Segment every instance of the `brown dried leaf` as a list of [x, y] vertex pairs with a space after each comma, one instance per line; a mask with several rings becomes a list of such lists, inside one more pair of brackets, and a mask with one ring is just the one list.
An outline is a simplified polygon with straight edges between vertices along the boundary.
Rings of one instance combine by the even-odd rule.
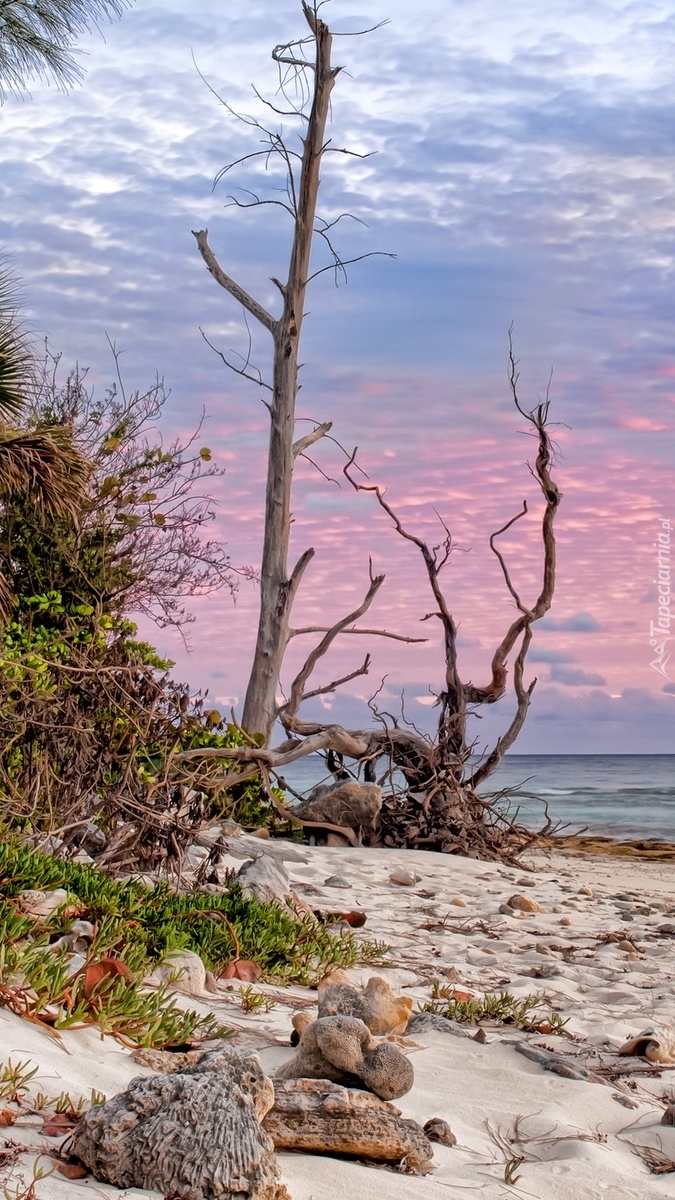
[[72, 1180], [77, 1179], [81, 1179], [87, 1177], [90, 1173], [86, 1167], [78, 1161], [67, 1161], [65, 1162], [57, 1162], [56, 1168], [59, 1173]]
[[237, 979], [243, 982], [255, 983], [259, 980], [262, 974], [262, 968], [256, 963], [250, 960], [238, 960], [228, 964], [222, 973], [220, 978], [227, 979]]

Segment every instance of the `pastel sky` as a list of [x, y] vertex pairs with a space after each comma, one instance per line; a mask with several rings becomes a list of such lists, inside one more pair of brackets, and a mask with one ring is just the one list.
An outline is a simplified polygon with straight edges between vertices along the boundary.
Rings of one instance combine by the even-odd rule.
[[[526, 464], [533, 451], [510, 401], [506, 374], [509, 325], [520, 361], [522, 402], [531, 407], [550, 385], [563, 503], [558, 516], [559, 574], [553, 614], [537, 631], [529, 669], [539, 677], [530, 718], [516, 749], [530, 753], [675, 752], [675, 623], [656, 670], [649, 623], [658, 621], [656, 542], [665, 521], [675, 525], [675, 113], [675, 12], [669, 0], [541, 0], [533, 6], [506, 0], [334, 0], [323, 12], [335, 30], [347, 33], [390, 19], [366, 38], [337, 39], [334, 59], [346, 66], [333, 94], [333, 144], [377, 153], [367, 160], [330, 156], [323, 173], [322, 212], [329, 218], [347, 210], [367, 224], [341, 222], [339, 244], [345, 255], [389, 251], [350, 268], [347, 287], [324, 275], [312, 286], [304, 337], [300, 417], [334, 421], [335, 436], [358, 455], [372, 481], [381, 482], [409, 529], [438, 541], [440, 512], [460, 546], [444, 577], [460, 626], [463, 677], [480, 683], [513, 611], [486, 539], [529, 499], [533, 513], [504, 541], [516, 585], [533, 600], [539, 580], [537, 496]], [[244, 112], [262, 114], [250, 84], [273, 101], [278, 81], [269, 50], [304, 30], [299, 0], [137, 1], [120, 22], [82, 44], [87, 77], [70, 95], [39, 84], [27, 100], [8, 99], [1, 109], [0, 239], [23, 280], [30, 325], [104, 387], [112, 372], [106, 333], [123, 349], [127, 387], [144, 387], [160, 371], [171, 389], [165, 437], [192, 429], [203, 405], [207, 413], [205, 440], [227, 472], [217, 483], [218, 529], [236, 564], [258, 562], [267, 417], [256, 390], [227, 373], [199, 335], [200, 325], [223, 350], [245, 351], [247, 335], [240, 309], [207, 276], [190, 231], [206, 226], [222, 264], [274, 312], [278, 306], [270, 275], [283, 275], [290, 229], [280, 208], [245, 213], [226, 207], [233, 188], [276, 188], [280, 180], [249, 167], [212, 189], [218, 170], [257, 145], [204, 85]], [[429, 691], [442, 681], [442, 661], [428, 593], [415, 548], [401, 542], [367, 496], [355, 496], [302, 463], [295, 498], [294, 550], [317, 549], [298, 604], [297, 623], [321, 625], [353, 608], [367, 586], [368, 559], [388, 576], [367, 623], [430, 640], [421, 646], [373, 640], [371, 674], [334, 699], [330, 717], [352, 723], [363, 721], [363, 700], [381, 684], [385, 708], [400, 706], [419, 724], [433, 719]], [[188, 654], [172, 634], [152, 632], [155, 641], [177, 661], [177, 672], [227, 707], [243, 697], [257, 616], [256, 588], [245, 583], [234, 605], [225, 592], [196, 600]], [[343, 638], [317, 683], [347, 672], [361, 660], [368, 638]], [[509, 721], [507, 703], [493, 708], [474, 732], [484, 743]], [[314, 453], [326, 475], [340, 475], [340, 451], [325, 442]], [[270, 361], [267, 334], [253, 330], [256, 361], [264, 371]]]

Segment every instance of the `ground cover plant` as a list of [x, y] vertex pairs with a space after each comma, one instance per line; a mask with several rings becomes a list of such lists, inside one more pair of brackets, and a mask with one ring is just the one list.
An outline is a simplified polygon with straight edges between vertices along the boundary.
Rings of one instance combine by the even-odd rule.
[[[143, 882], [115, 880], [94, 866], [41, 855], [14, 835], [7, 835], [0, 849], [0, 1005], [57, 1031], [79, 1025], [97, 1025], [101, 1030], [145, 1046], [173, 1045], [220, 1035], [226, 1031], [212, 1018], [180, 1009], [163, 988], [154, 991], [142, 990], [141, 983], [170, 950], [193, 950], [216, 976], [229, 964], [243, 958], [259, 965], [263, 978], [283, 983], [312, 983], [333, 968], [382, 961], [389, 948], [376, 942], [358, 942], [350, 930], [333, 933], [313, 918], [249, 898], [234, 884], [218, 895], [194, 890], [179, 892], [161, 881], [151, 890]], [[39, 919], [22, 912], [21, 894], [31, 890], [49, 890], [63, 887], [68, 897], [48, 918]], [[94, 932], [82, 966], [74, 977], [67, 945], [56, 946], [75, 920], [91, 922]]]
[[564, 1033], [567, 1022], [560, 1014], [549, 1009], [543, 997], [535, 995], [517, 998], [506, 992], [473, 996], [453, 988], [435, 983], [432, 988], [432, 999], [421, 1006], [422, 1011], [439, 1015], [462, 1023], [473, 1024], [488, 1022], [510, 1025], [525, 1031], [549, 1033]]

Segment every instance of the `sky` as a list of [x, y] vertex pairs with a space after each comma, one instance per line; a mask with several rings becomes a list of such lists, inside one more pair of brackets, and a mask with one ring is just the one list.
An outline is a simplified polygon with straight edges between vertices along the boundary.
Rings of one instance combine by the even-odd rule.
[[[515, 583], [527, 600], [537, 595], [541, 566], [538, 496], [528, 466], [533, 448], [510, 398], [507, 377], [508, 331], [512, 325], [522, 404], [529, 408], [550, 389], [562, 503], [556, 520], [559, 562], [554, 608], [536, 628], [527, 678], [537, 677], [531, 713], [515, 749], [522, 753], [675, 753], [675, 604], [668, 601], [675, 520], [675, 257], [675, 12], [667, 0], [545, 0], [528, 7], [511, 0], [333, 0], [322, 12], [335, 31], [347, 34], [388, 21], [365, 37], [336, 38], [333, 61], [344, 66], [332, 95], [332, 142], [372, 157], [327, 157], [319, 208], [328, 219], [349, 211], [336, 232], [343, 256], [385, 252], [350, 267], [346, 286], [324, 273], [311, 287], [303, 336], [299, 432], [324, 419], [391, 501], [408, 528], [435, 544], [445, 520], [457, 545], [443, 578], [460, 630], [460, 674], [480, 685], [514, 611], [487, 539], [528, 501], [531, 513], [502, 541]], [[113, 372], [107, 336], [120, 347], [127, 388], [145, 388], [159, 371], [171, 390], [162, 436], [188, 434], [206, 409], [205, 439], [225, 474], [215, 482], [217, 529], [236, 565], [256, 565], [260, 556], [267, 420], [258, 389], [229, 373], [200, 335], [200, 326], [221, 350], [245, 353], [248, 335], [240, 308], [206, 273], [190, 230], [206, 227], [222, 266], [275, 313], [279, 307], [271, 276], [283, 277], [290, 241], [289, 220], [278, 206], [245, 213], [228, 202], [248, 188], [274, 198], [281, 178], [248, 165], [213, 185], [220, 168], [258, 146], [255, 131], [231, 117], [220, 99], [243, 113], [269, 116], [251, 89], [278, 103], [278, 78], [269, 51], [304, 31], [299, 0], [199, 0], [137, 0], [120, 21], [81, 41], [84, 82], [67, 95], [42, 83], [0, 106], [0, 240], [22, 281], [29, 326], [104, 389]], [[354, 669], [370, 649], [371, 673], [309, 711], [352, 725], [363, 724], [366, 700], [377, 688], [382, 705], [428, 727], [444, 669], [438, 627], [422, 620], [432, 606], [418, 553], [399, 539], [370, 497], [339, 487], [340, 449], [326, 441], [312, 451], [323, 473], [302, 461], [294, 497], [293, 551], [317, 550], [298, 600], [295, 624], [325, 624], [356, 607], [368, 584], [368, 560], [387, 577], [366, 624], [426, 640], [423, 645], [345, 636], [316, 676], [319, 684]], [[171, 631], [142, 630], [176, 661], [176, 673], [226, 711], [243, 699], [257, 621], [257, 587], [243, 580], [234, 603], [226, 592], [194, 599], [188, 651]], [[508, 699], [473, 726], [482, 746], [509, 724]], [[270, 364], [269, 335], [252, 329], [254, 359], [264, 373]], [[288, 662], [288, 681], [309, 639], [296, 639]]]

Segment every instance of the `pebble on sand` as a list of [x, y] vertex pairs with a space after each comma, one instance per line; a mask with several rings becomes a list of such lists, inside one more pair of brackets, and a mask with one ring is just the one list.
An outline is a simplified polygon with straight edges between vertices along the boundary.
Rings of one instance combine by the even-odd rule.
[[402, 868], [396, 868], [389, 874], [389, 881], [394, 884], [401, 886], [414, 886], [416, 882], [416, 878], [414, 874]]

